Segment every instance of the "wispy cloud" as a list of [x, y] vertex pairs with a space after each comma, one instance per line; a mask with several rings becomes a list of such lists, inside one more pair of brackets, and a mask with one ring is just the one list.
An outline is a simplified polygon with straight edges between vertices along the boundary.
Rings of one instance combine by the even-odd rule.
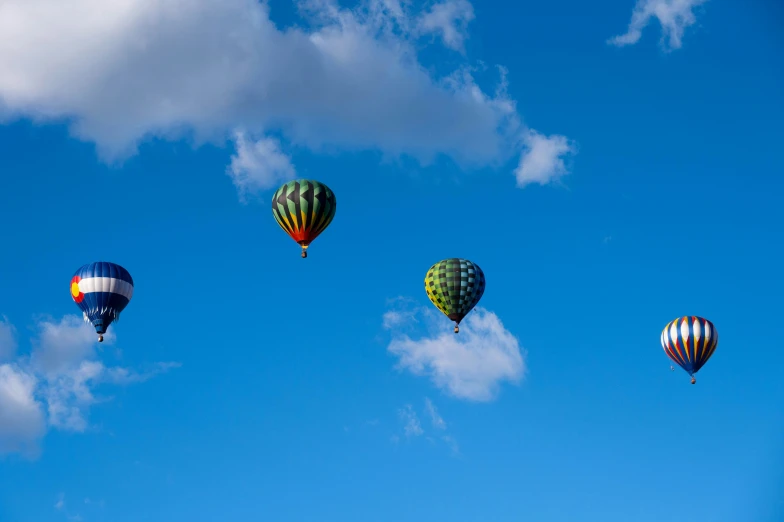
[[[94, 330], [77, 316], [66, 316], [58, 321], [47, 319], [38, 322], [37, 332], [31, 341], [32, 351], [29, 355], [18, 355], [10, 362], [0, 365], [0, 453], [19, 453], [32, 459], [39, 454], [39, 443], [49, 428], [82, 433], [89, 427], [88, 414], [92, 406], [109, 398], [95, 395], [99, 385], [124, 385], [143, 382], [180, 365], [172, 362], [159, 362], [142, 371], [116, 366], [107, 366], [96, 357], [95, 346], [96, 340]], [[111, 331], [105, 335], [105, 343], [111, 345], [116, 339]]]
[[96, 506], [102, 509], [105, 505], [105, 501], [101, 499], [102, 500], [97, 500], [97, 501], [90, 498], [85, 498], [84, 501], [85, 505], [91, 505]]
[[383, 326], [388, 329], [414, 322], [418, 322], [414, 312], [410, 311], [388, 310], [383, 314], [382, 319]]
[[417, 323], [416, 306], [418, 301], [406, 296], [399, 296], [386, 299], [386, 303], [387, 310], [383, 315], [382, 320], [385, 328], [393, 328], [402, 327], [412, 323]]
[[136, 370], [123, 367], [117, 367], [105, 368], [105, 382], [109, 382], [113, 384], [122, 385], [145, 382], [150, 379], [158, 375], [168, 372], [169, 370], [181, 367], [181, 363], [175, 362], [157, 362], [147, 368], [140, 370]]
[[76, 522], [80, 522], [82, 519], [81, 515], [77, 513], [72, 513], [68, 510], [65, 499], [65, 493], [60, 493], [56, 502], [54, 506], [55, 510], [59, 511], [64, 514], [67, 520]]
[[448, 435], [443, 435], [442, 439], [449, 447], [453, 454], [459, 455], [460, 451], [459, 446], [456, 440], [452, 436]]
[[637, 0], [627, 32], [609, 39], [607, 43], [618, 46], [623, 46], [635, 44], [640, 40], [644, 28], [655, 19], [660, 23], [662, 33], [660, 43], [666, 50], [680, 49], [682, 45], [682, 39], [686, 28], [697, 22], [694, 12], [695, 8], [705, 3], [708, 0]]
[[403, 409], [398, 410], [398, 414], [405, 424], [403, 429], [406, 437], [413, 437], [422, 435], [423, 431], [418, 417], [414, 411], [411, 405], [406, 405]]
[[[454, 436], [446, 431], [447, 427], [446, 422], [439, 414], [435, 405], [429, 398], [425, 398], [425, 405], [424, 412], [430, 418], [433, 429], [440, 434], [436, 435], [424, 435], [428, 432], [423, 428], [420, 420], [412, 405], [407, 404], [402, 408], [398, 410], [398, 416], [402, 424], [401, 432], [407, 439], [412, 439], [424, 436], [424, 439], [433, 444], [437, 444], [439, 440], [445, 444], [455, 456], [459, 453], [459, 447]], [[395, 444], [399, 443], [401, 439], [399, 434], [393, 434], [389, 440]]]
[[3, 316], [0, 319], [0, 363], [7, 361], [12, 359], [16, 353], [17, 347], [17, 342], [16, 337], [17, 333], [15, 327], [8, 321], [7, 317]]
[[413, 310], [417, 319], [428, 333], [412, 338], [404, 329], [412, 324], [406, 323], [387, 328], [393, 333], [387, 348], [390, 353], [398, 357], [397, 368], [409, 371], [415, 375], [428, 376], [436, 386], [452, 396], [473, 401], [492, 401], [496, 396], [503, 381], [518, 383], [522, 379], [525, 368], [523, 356], [517, 338], [508, 330], [494, 313], [478, 307], [461, 323], [460, 334], [454, 334], [446, 319], [429, 309], [418, 307]]
[[446, 429], [446, 424], [442, 417], [438, 413], [437, 409], [429, 398], [425, 398], [425, 409], [429, 416], [430, 416], [433, 427], [441, 430]]

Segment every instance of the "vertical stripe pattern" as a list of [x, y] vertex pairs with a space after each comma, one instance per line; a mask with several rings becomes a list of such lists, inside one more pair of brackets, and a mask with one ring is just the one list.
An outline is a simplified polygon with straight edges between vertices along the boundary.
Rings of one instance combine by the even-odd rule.
[[661, 335], [661, 344], [667, 356], [687, 372], [690, 376], [698, 372], [713, 354], [718, 344], [718, 335], [713, 323], [706, 319], [695, 316], [684, 316], [676, 319], [667, 324], [664, 328]]
[[336, 207], [336, 199], [333, 192], [325, 185], [317, 181], [299, 179], [284, 184], [274, 194], [272, 200], [272, 210], [274, 218], [281, 228], [300, 245], [306, 247], [327, 228], [334, 218]]

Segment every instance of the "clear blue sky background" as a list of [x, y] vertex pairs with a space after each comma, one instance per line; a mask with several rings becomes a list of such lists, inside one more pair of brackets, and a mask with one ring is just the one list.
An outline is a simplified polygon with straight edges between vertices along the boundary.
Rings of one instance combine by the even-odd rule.
[[[73, 139], [64, 123], [32, 123], [27, 114], [0, 127], [0, 215], [4, 224], [0, 263], [0, 313], [16, 326], [20, 357], [29, 352], [41, 313], [57, 319], [78, 312], [65, 288], [76, 267], [103, 259], [125, 265], [137, 282], [133, 300], [114, 329], [118, 340], [98, 354], [104, 364], [136, 368], [166, 360], [183, 365], [143, 383], [95, 391], [113, 399], [92, 406], [84, 433], [48, 429], [35, 459], [10, 452], [0, 459], [0, 520], [10, 522], [91, 521], [458, 522], [773, 522], [784, 520], [784, 385], [781, 380], [782, 204], [784, 93], [782, 11], [771, 2], [710, 1], [701, 7], [680, 48], [667, 53], [659, 46], [660, 28], [652, 21], [637, 44], [619, 48], [605, 43], [629, 24], [633, 2], [548, 2], [475, 3], [465, 56], [508, 67], [509, 90], [525, 122], [544, 134], [561, 133], [580, 145], [561, 184], [514, 186], [515, 158], [495, 168], [459, 169], [446, 157], [425, 168], [411, 161], [386, 161], [376, 150], [314, 152], [302, 146], [289, 149], [298, 175], [326, 182], [338, 196], [337, 218], [302, 261], [297, 246], [275, 225], [269, 207], [270, 189], [242, 204], [225, 170], [233, 149], [215, 144], [193, 148], [188, 141], [149, 140], [128, 160], [111, 167], [96, 156], [94, 143]], [[433, 262], [452, 256], [470, 258], [484, 269], [488, 287], [482, 302], [520, 342], [527, 370], [519, 384], [503, 383], [493, 401], [465, 401], [423, 377], [397, 368], [381, 318], [397, 295], [428, 306], [423, 276]], [[691, 387], [683, 370], [672, 371], [658, 339], [666, 322], [685, 314], [709, 318], [721, 334], [718, 349]], [[425, 411], [426, 398], [437, 408], [460, 452], [445, 444]], [[410, 403], [424, 434], [406, 437], [398, 411]], [[274, 0], [272, 17], [281, 27], [295, 22], [290, 8]], [[444, 68], [438, 50], [422, 62]]]

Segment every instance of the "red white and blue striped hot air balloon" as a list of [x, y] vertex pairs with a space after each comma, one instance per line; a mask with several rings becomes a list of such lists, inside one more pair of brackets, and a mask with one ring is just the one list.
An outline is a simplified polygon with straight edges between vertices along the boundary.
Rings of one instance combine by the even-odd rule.
[[714, 325], [709, 320], [695, 316], [685, 316], [675, 319], [666, 325], [661, 335], [661, 344], [667, 356], [686, 371], [692, 377], [691, 383], [696, 384], [695, 374], [699, 371], [713, 354], [718, 344], [718, 335]]
[[73, 300], [82, 311], [85, 321], [90, 323], [95, 327], [99, 342], [103, 342], [103, 335], [111, 323], [118, 320], [121, 313], [128, 304], [133, 294], [133, 279], [126, 269], [116, 264], [108, 262], [94, 262], [83, 266], [78, 269], [71, 280], [70, 289]]

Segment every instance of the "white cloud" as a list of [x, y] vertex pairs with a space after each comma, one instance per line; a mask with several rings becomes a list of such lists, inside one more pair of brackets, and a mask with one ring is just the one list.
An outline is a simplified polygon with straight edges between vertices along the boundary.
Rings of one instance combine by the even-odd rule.
[[93, 395], [92, 389], [105, 368], [100, 362], [84, 360], [77, 367], [50, 375], [43, 386], [43, 394], [47, 403], [49, 426], [67, 431], [82, 432], [86, 430], [87, 426], [86, 414], [90, 406], [98, 401]]
[[[40, 372], [51, 374], [59, 374], [73, 368], [82, 361], [94, 357], [94, 349], [97, 337], [94, 328], [80, 317], [73, 315], [66, 315], [58, 323], [51, 320], [43, 320], [38, 325], [39, 334], [33, 341], [33, 352], [31, 356], [32, 365]], [[112, 345], [116, 338], [111, 328], [104, 335], [104, 344]]]
[[576, 145], [564, 136], [557, 135], [545, 136], [534, 131], [528, 131], [523, 138], [526, 149], [521, 156], [519, 164], [515, 171], [517, 186], [521, 188], [533, 183], [544, 185], [548, 183], [558, 181], [561, 177], [569, 172], [565, 164], [564, 158], [576, 153]]
[[3, 316], [0, 322], [0, 363], [10, 360], [15, 354], [17, 349], [16, 330], [14, 326], [8, 321], [7, 317]]
[[446, 429], [446, 424], [442, 417], [438, 413], [437, 409], [429, 398], [425, 398], [425, 407], [426, 411], [430, 417], [433, 426], [438, 429]]
[[407, 370], [416, 375], [428, 376], [437, 387], [458, 398], [474, 401], [489, 401], [494, 399], [503, 381], [518, 383], [522, 378], [525, 366], [517, 338], [505, 328], [498, 316], [477, 306], [462, 322], [459, 334], [454, 334], [446, 319], [427, 309], [420, 309], [418, 316], [425, 319], [429, 331], [428, 335], [414, 340], [395, 327], [392, 339], [387, 348], [390, 353], [398, 357], [398, 368]]
[[121, 385], [144, 382], [160, 374], [168, 372], [170, 369], [179, 368], [182, 364], [175, 362], [159, 362], [154, 364], [151, 368], [145, 371], [139, 372], [132, 369], [121, 367], [117, 367], [105, 368], [104, 377], [105, 382]]
[[384, 328], [392, 328], [396, 326], [404, 324], [411, 321], [416, 321], [416, 317], [414, 313], [409, 311], [405, 311], [389, 310], [383, 314], [382, 320]]
[[[148, 370], [143, 372], [121, 367], [108, 367], [96, 358], [94, 347], [97, 340], [94, 330], [77, 316], [66, 316], [59, 321], [45, 320], [38, 323], [38, 333], [31, 341], [33, 349], [29, 356], [17, 356], [13, 363], [0, 365], [0, 453], [18, 453], [33, 457], [37, 454], [39, 443], [48, 428], [77, 432], [85, 431], [88, 427], [88, 414], [91, 406], [106, 399], [95, 396], [96, 388], [103, 384], [124, 385], [143, 381], [180, 365], [176, 363], [157, 363]], [[111, 344], [116, 337], [107, 333], [104, 342]]]
[[418, 436], [424, 434], [418, 417], [414, 411], [411, 405], [407, 405], [397, 412], [404, 423], [404, 432], [407, 437]]
[[[459, 447], [455, 438], [446, 431], [447, 427], [446, 423], [439, 414], [436, 407], [430, 399], [425, 397], [425, 412], [430, 418], [433, 428], [441, 433], [438, 437], [425, 435], [423, 439], [434, 445], [440, 440], [446, 444], [454, 455], [459, 454]], [[423, 436], [425, 433], [420, 420], [413, 408], [410, 404], [406, 404], [404, 407], [398, 410], [398, 415], [403, 424], [403, 433], [407, 439]], [[395, 445], [401, 440], [399, 435], [393, 434], [390, 439]]]
[[236, 131], [235, 136], [236, 153], [231, 158], [231, 162], [227, 170], [243, 201], [248, 194], [273, 187], [284, 181], [295, 178], [296, 173], [289, 157], [281, 149], [280, 142], [276, 139], [268, 137], [263, 137], [255, 141], [249, 141], [244, 132]]
[[78, 522], [80, 522], [82, 519], [81, 515], [77, 513], [70, 513], [67, 507], [64, 493], [60, 493], [58, 496], [58, 499], [54, 506], [55, 510], [62, 512], [66, 516], [67, 520]]
[[382, 315], [382, 324], [385, 329], [394, 329], [397, 331], [410, 329], [419, 324], [418, 315], [418, 311], [415, 300], [404, 296], [387, 299], [386, 304], [389, 309]]
[[[0, 5], [0, 119], [30, 118], [39, 122], [68, 121], [74, 136], [97, 144], [98, 152], [105, 160], [120, 160], [135, 153], [138, 142], [153, 136], [169, 139], [192, 138], [197, 142], [223, 142], [239, 129], [252, 133], [277, 132], [295, 144], [318, 150], [328, 147], [379, 150], [389, 155], [410, 155], [426, 162], [443, 153], [465, 166], [501, 165], [519, 152], [522, 125], [514, 101], [508, 96], [504, 71], [496, 89], [481, 88], [467, 62], [451, 74], [439, 75], [419, 60], [417, 39], [425, 32], [438, 31], [447, 46], [461, 46], [474, 11], [466, 0], [451, 0], [437, 4], [424, 14], [412, 10], [410, 3], [393, 0], [365, 0], [355, 9], [340, 8], [331, 0], [303, 0], [297, 3], [309, 23], [281, 30], [270, 20], [268, 4], [254, 0], [69, 0], [4, 0]], [[276, 142], [268, 137], [239, 149], [229, 170], [242, 192], [260, 188], [293, 170]]]
[[456, 51], [462, 51], [464, 47], [464, 40], [468, 37], [467, 24], [474, 19], [474, 13], [472, 5], [466, 0], [447, 0], [434, 5], [418, 19], [418, 27], [423, 33], [434, 32], [440, 34], [445, 46]]
[[0, 367], [0, 455], [7, 453], [19, 453], [29, 457], [35, 457], [38, 452], [38, 443], [45, 433], [45, 419], [42, 404], [34, 398], [37, 382], [36, 377], [15, 365], [3, 364]]
[[449, 435], [442, 436], [442, 439], [449, 447], [453, 454], [458, 455], [460, 454], [459, 446], [455, 438]]
[[637, 43], [641, 37], [643, 29], [655, 18], [660, 23], [662, 32], [661, 43], [668, 50], [681, 48], [682, 44], [682, 39], [685, 29], [697, 22], [693, 10], [708, 0], [637, 0], [628, 28], [626, 33], [609, 39], [607, 43], [618, 46], [624, 46]]

